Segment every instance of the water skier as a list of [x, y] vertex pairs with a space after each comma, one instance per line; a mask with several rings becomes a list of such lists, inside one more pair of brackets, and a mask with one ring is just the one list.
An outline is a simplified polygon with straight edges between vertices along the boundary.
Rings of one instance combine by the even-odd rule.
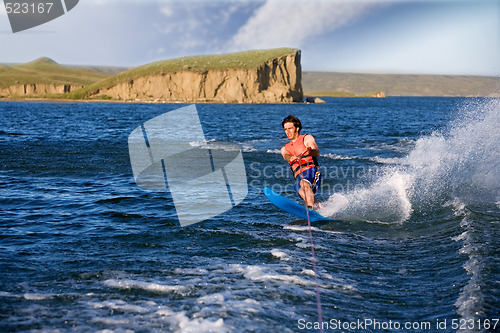
[[283, 157], [290, 165], [295, 179], [294, 188], [295, 190], [305, 202], [308, 208], [312, 209], [315, 202], [314, 194], [318, 191], [321, 183], [321, 176], [317, 159], [320, 154], [319, 149], [313, 136], [309, 134], [300, 134], [302, 127], [300, 120], [293, 115], [289, 115], [283, 120], [282, 125], [290, 142], [280, 149]]

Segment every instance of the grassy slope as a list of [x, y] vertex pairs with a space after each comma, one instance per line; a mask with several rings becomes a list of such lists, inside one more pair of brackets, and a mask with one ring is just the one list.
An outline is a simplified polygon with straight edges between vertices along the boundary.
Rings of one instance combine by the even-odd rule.
[[88, 70], [94, 72], [105, 74], [107, 76], [111, 76], [116, 75], [127, 70], [131, 69], [131, 67], [109, 66], [84, 65], [78, 66], [71, 65], [67, 67], [69, 67], [75, 69]]
[[106, 78], [108, 75], [89, 70], [70, 68], [59, 64], [48, 58], [40, 58], [32, 62], [24, 64], [8, 66], [0, 66], [0, 89], [14, 85], [23, 84], [55, 84], [60, 85], [64, 84], [81, 85], [87, 85]]
[[345, 92], [353, 94], [365, 94], [376, 91], [385, 91], [386, 95], [391, 96], [500, 96], [500, 79], [493, 77], [471, 76], [418, 75], [372, 74], [338, 73], [332, 72], [303, 72], [302, 79], [302, 83], [305, 94], [317, 95], [318, 92], [323, 93], [323, 96], [336, 94], [341, 96], [341, 92]]
[[185, 71], [201, 71], [240, 68], [247, 69], [254, 68], [267, 61], [286, 54], [292, 53], [296, 49], [286, 48], [277, 48], [279, 49], [256, 50], [224, 54], [216, 55], [209, 55], [191, 56], [165, 60], [152, 63], [131, 69], [114, 76], [95, 83], [89, 86], [69, 94], [64, 97], [78, 99], [82, 99], [86, 97], [99, 89], [113, 86], [119, 83], [133, 80], [137, 78], [166, 73]]

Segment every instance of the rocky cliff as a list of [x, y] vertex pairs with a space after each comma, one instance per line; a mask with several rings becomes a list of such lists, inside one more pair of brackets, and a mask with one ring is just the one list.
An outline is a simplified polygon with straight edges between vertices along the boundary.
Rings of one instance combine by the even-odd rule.
[[73, 91], [83, 88], [83, 86], [81, 86], [66, 84], [59, 85], [55, 84], [17, 84], [19, 85], [14, 85], [4, 88], [0, 88], [0, 96], [16, 96], [20, 97], [23, 96], [30, 97], [43, 96], [49, 94], [54, 94], [54, 95], [67, 93]]
[[75, 68], [59, 64], [47, 57], [42, 57], [31, 62], [23, 64], [18, 64], [6, 66], [0, 66], [0, 98], [4, 97], [11, 98], [26, 98], [33, 97], [42, 98], [59, 96], [71, 92], [109, 77], [109, 75], [97, 72], [92, 70]]
[[109, 98], [118, 100], [137, 101], [168, 102], [198, 103], [203, 102], [226, 103], [283, 103], [298, 102], [303, 99], [303, 92], [301, 82], [301, 75], [300, 50], [294, 50], [291, 52], [266, 61], [252, 68], [238, 68], [195, 70], [185, 69], [179, 71], [159, 73], [132, 79], [109, 86], [96, 89], [87, 97], [94, 98]]

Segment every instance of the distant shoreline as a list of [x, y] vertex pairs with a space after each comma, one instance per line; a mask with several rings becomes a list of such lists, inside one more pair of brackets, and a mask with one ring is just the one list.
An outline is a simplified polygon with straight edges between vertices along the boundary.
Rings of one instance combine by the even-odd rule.
[[440, 75], [430, 75], [424, 74], [420, 75], [404, 74], [368, 74], [348, 73], [326, 72], [315, 72], [303, 71], [302, 76], [302, 82], [304, 95], [315, 94], [319, 92], [328, 92], [339, 95], [340, 93], [359, 95], [369, 94], [376, 91], [381, 91], [385, 92], [386, 96], [456, 97], [500, 97], [500, 78], [496, 77], [478, 76]]
[[[0, 103], [14, 102], [15, 103], [92, 103], [122, 104], [213, 104], [244, 105], [279, 104], [285, 104], [283, 103], [227, 103], [205, 102], [196, 103], [170, 102], [160, 101], [162, 102], [142, 101], [109, 100], [87, 99], [68, 99], [46, 98], [0, 98]], [[492, 99], [498, 99], [500, 96], [388, 96], [385, 98], [413, 98], [417, 99], [424, 98], [454, 98], [458, 99], [469, 98]], [[333, 97], [323, 96], [316, 96], [314, 97], [338, 98], [350, 98], [354, 100], [370, 98], [371, 99], [379, 99], [375, 97], [357, 96], [337, 96]], [[295, 104], [310, 104], [305, 101], [294, 103]]]

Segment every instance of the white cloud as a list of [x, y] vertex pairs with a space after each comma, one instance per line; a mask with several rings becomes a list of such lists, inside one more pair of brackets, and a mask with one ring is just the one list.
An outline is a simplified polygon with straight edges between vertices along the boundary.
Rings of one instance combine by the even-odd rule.
[[172, 17], [174, 14], [174, 12], [170, 6], [161, 6], [160, 11], [161, 13], [167, 17]]
[[360, 1], [280, 1], [268, 0], [264, 5], [260, 7], [246, 23], [234, 36], [230, 44], [230, 49], [265, 48], [283, 46], [301, 47], [307, 39], [349, 24], [368, 12], [376, 6], [380, 6], [381, 3]]
[[243, 1], [227, 0], [223, 0], [217, 1], [212, 0], [208, 1], [158, 1], [158, 10], [163, 19], [156, 18], [152, 23], [157, 33], [170, 43], [171, 49], [175, 49], [180, 55], [185, 54], [192, 54], [222, 52], [226, 51], [225, 46], [234, 33], [255, 9], [261, 5], [261, 2], [247, 0]]

